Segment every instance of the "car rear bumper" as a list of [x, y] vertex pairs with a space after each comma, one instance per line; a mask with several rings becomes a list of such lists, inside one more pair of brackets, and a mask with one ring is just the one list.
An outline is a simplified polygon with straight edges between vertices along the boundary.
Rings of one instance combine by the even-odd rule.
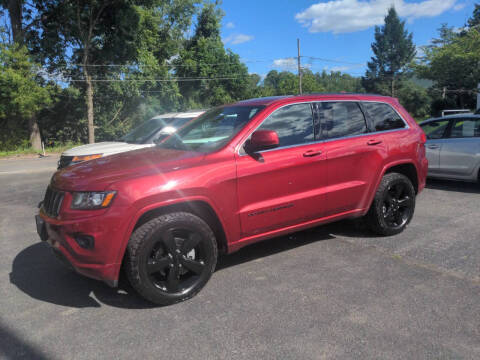
[[[110, 245], [120, 242], [115, 242], [96, 224], [101, 221], [98, 217], [93, 217], [80, 220], [74, 222], [62, 221], [50, 218], [41, 211], [40, 214], [35, 216], [37, 232], [41, 240], [47, 242], [51, 247], [55, 255], [68, 267], [85, 276], [102, 281], [115, 288], [118, 283], [118, 276], [121, 264], [116, 262], [118, 247]], [[94, 240], [94, 244], [92, 248], [82, 248], [76, 240], [80, 234], [91, 236]]]
[[428, 172], [428, 162], [427, 158], [423, 158], [420, 164], [420, 169], [418, 179], [418, 193], [419, 193], [424, 189], [426, 185], [426, 181]]

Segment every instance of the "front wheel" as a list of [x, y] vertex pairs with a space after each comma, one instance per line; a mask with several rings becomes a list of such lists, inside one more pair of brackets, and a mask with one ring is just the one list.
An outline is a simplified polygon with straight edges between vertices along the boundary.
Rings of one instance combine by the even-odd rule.
[[367, 216], [367, 221], [371, 229], [376, 233], [382, 235], [393, 235], [402, 232], [413, 217], [415, 206], [415, 190], [410, 180], [405, 175], [397, 173], [388, 173], [383, 177]]
[[209, 226], [200, 218], [190, 213], [181, 212], [162, 215], [147, 222], [135, 230], [127, 246], [126, 269], [127, 276], [132, 286], [138, 293], [151, 302], [161, 305], [168, 305], [190, 298], [199, 292], [209, 279], [215, 268], [217, 259], [217, 249], [215, 237]]

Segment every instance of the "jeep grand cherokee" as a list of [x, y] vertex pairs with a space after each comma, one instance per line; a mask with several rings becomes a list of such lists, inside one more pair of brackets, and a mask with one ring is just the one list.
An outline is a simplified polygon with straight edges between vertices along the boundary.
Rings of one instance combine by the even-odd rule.
[[53, 176], [36, 220], [39, 235], [51, 245], [55, 252], [80, 273], [116, 286], [122, 264], [132, 285], [143, 297], [157, 304], [170, 304], [192, 297], [206, 284], [215, 268], [218, 252], [230, 253], [254, 242], [342, 219], [363, 217], [375, 233], [390, 235], [401, 232], [411, 220], [414, 212], [416, 194], [424, 188], [427, 169], [424, 144], [426, 136], [396, 99], [370, 95], [324, 94], [253, 99], [215, 108], [207, 112], [155, 147], [133, 151], [85, 162], [57, 172]]

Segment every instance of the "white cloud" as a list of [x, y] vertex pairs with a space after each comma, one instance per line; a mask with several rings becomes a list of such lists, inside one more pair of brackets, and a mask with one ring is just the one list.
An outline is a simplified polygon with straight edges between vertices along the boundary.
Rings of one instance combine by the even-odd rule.
[[453, 8], [456, 12], [457, 11], [461, 10], [466, 7], [467, 4], [465, 3], [460, 3], [456, 4]]
[[346, 72], [346, 71], [351, 69], [351, 67], [347, 66], [334, 66], [330, 68], [330, 71], [335, 72]]
[[406, 18], [410, 21], [419, 18], [436, 16], [455, 6], [457, 0], [427, 0], [416, 3], [408, 2], [408, 3], [403, 0], [369, 0], [365, 1], [353, 0], [331, 0], [326, 2], [320, 2], [295, 15], [295, 19], [304, 26], [309, 28], [311, 33], [322, 32], [345, 33], [363, 30], [376, 25], [380, 25], [384, 23], [384, 18], [389, 8], [393, 5], [400, 16]]
[[282, 58], [280, 59], [275, 59], [273, 62], [272, 67], [279, 68], [283, 70], [289, 70], [296, 69], [297, 67], [297, 59], [295, 58]]
[[248, 42], [254, 39], [254, 36], [243, 34], [233, 34], [235, 35], [231, 35], [223, 39], [224, 44], [230, 43], [234, 45], [243, 43]]
[[235, 24], [232, 22], [228, 22], [225, 26], [226, 29], [231, 29], [235, 28]]

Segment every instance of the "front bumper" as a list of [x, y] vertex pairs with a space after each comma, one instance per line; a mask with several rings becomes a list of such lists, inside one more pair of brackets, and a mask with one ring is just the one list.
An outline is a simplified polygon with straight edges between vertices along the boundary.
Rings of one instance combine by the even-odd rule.
[[[55, 254], [62, 262], [82, 275], [102, 281], [113, 287], [117, 286], [121, 261], [117, 261], [121, 252], [120, 245], [122, 243], [120, 227], [117, 225], [112, 227], [112, 218], [103, 216], [95, 217], [87, 217], [83, 219], [71, 220], [61, 220], [50, 218], [41, 209], [39, 215], [35, 216], [37, 232], [41, 240], [47, 242], [52, 248]], [[95, 244], [93, 248], [82, 248], [74, 238], [79, 234], [83, 234], [91, 236], [95, 238]]]

